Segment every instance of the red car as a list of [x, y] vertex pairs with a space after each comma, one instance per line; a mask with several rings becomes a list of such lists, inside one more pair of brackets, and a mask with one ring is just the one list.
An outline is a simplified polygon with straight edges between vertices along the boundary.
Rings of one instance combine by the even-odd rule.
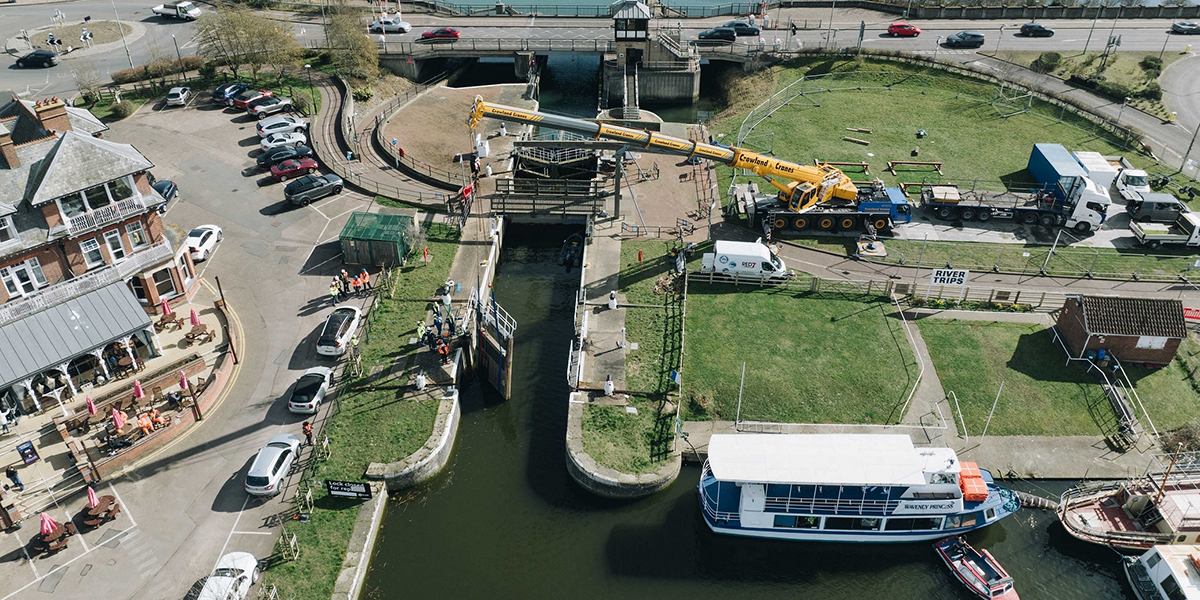
[[420, 35], [420, 41], [429, 41], [446, 40], [453, 41], [459, 39], [461, 35], [460, 31], [454, 28], [446, 27], [424, 32]]
[[904, 22], [892, 22], [887, 31], [892, 37], [906, 36], [915, 37], [920, 35], [921, 31], [918, 27], [912, 25]]
[[310, 158], [304, 158], [300, 159], [288, 159], [272, 166], [271, 171], [272, 176], [279, 181], [285, 181], [292, 177], [305, 174], [311, 174], [315, 172], [318, 166], [317, 162]]
[[273, 92], [266, 90], [259, 90], [247, 89], [233, 97], [231, 101], [232, 106], [239, 110], [247, 110], [249, 104], [262, 98], [273, 96]]

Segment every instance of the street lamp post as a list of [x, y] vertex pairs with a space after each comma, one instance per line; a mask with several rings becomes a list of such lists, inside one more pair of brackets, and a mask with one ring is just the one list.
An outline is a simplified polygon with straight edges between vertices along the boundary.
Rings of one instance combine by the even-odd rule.
[[[1171, 38], [1171, 32], [1169, 29], [1166, 33], [1163, 46], [1161, 50], [1160, 49], [1159, 60], [1161, 61], [1168, 43]], [[1175, 24], [1173, 22], [1172, 26]]]
[[[1198, 135], [1200, 135], [1200, 126], [1198, 126], [1194, 134], [1184, 155], [1183, 160], [1181, 164], [1180, 171], [1182, 172], [1187, 165], [1189, 160], [1190, 154], [1195, 144]], [[1195, 178], [1193, 175], [1193, 181]]]
[[933, 56], [933, 62], [936, 63], [937, 55], [938, 51], [940, 48], [941, 42], [943, 38], [939, 35], [937, 38], [935, 45], [935, 50]]
[[997, 47], [994, 56], [998, 57], [1005, 27], [1002, 23], [1000, 26], [999, 33], [997, 41]]
[[110, 0], [118, 26], [126, 55], [131, 69], [135, 68], [134, 66], [128, 46], [124, 33], [121, 21], [115, 5], [115, 0]]
[[833, 23], [834, 13], [836, 6], [836, 0], [833, 0], [831, 4], [831, 10], [829, 22], [827, 30], [827, 47], [829, 46], [832, 40]]
[[1097, 8], [1096, 16], [1094, 18], [1083, 50], [1083, 54], [1086, 54], [1089, 45], [1093, 35], [1096, 24], [1100, 15], [1100, 8]]
[[310, 105], [311, 114], [315, 114], [316, 111], [315, 92], [313, 88], [311, 72], [311, 64], [305, 64], [304, 67], [306, 71], [310, 87], [310, 91], [311, 107]]
[[176, 50], [177, 56], [177, 65], [181, 70], [180, 76], [182, 81], [186, 80], [186, 75], [182, 71], [183, 64], [182, 62], [181, 53], [177, 42], [176, 35], [172, 33], [172, 39]]
[[1119, 125], [1124, 110], [1130, 100], [1130, 97], [1124, 97], [1123, 103], [1119, 112], [1116, 120], [1116, 124]]

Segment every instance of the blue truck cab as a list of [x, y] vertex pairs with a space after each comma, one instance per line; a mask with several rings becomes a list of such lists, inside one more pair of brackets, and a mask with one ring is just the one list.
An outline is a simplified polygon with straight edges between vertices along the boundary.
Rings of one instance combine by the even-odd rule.
[[858, 206], [858, 212], [874, 215], [886, 214], [894, 225], [906, 224], [912, 221], [911, 206], [901, 188], [885, 188], [882, 195], [877, 193], [869, 195], [860, 195]]

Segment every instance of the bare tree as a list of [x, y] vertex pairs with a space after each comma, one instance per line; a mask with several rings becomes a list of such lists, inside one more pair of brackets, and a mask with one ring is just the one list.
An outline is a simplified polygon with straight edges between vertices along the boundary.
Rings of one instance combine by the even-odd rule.
[[85, 60], [76, 61], [75, 68], [72, 72], [77, 87], [86, 102], [94, 103], [98, 100], [104, 81], [93, 60]]
[[208, 60], [227, 65], [231, 70], [233, 75], [237, 78], [240, 69], [250, 64], [253, 31], [249, 30], [253, 15], [246, 8], [236, 5], [230, 5], [217, 12], [206, 12], [197, 21], [196, 34], [194, 38], [197, 43], [199, 54]]
[[360, 15], [344, 5], [335, 5], [331, 7], [327, 30], [329, 40], [331, 61], [344, 75], [369, 82], [378, 77], [378, 49], [366, 34]]

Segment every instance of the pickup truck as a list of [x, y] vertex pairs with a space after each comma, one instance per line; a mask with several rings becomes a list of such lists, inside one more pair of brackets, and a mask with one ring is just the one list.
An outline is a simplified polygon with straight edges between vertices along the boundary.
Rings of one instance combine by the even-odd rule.
[[192, 2], [185, 1], [176, 3], [167, 3], [156, 6], [152, 10], [153, 13], [164, 17], [182, 19], [189, 21], [194, 21], [201, 14], [201, 10], [195, 6]]
[[1173, 224], [1164, 224], [1131, 222], [1130, 227], [1136, 238], [1144, 245], [1150, 248], [1157, 248], [1164, 244], [1181, 244], [1189, 246], [1200, 246], [1200, 216], [1191, 212], [1181, 214]]

